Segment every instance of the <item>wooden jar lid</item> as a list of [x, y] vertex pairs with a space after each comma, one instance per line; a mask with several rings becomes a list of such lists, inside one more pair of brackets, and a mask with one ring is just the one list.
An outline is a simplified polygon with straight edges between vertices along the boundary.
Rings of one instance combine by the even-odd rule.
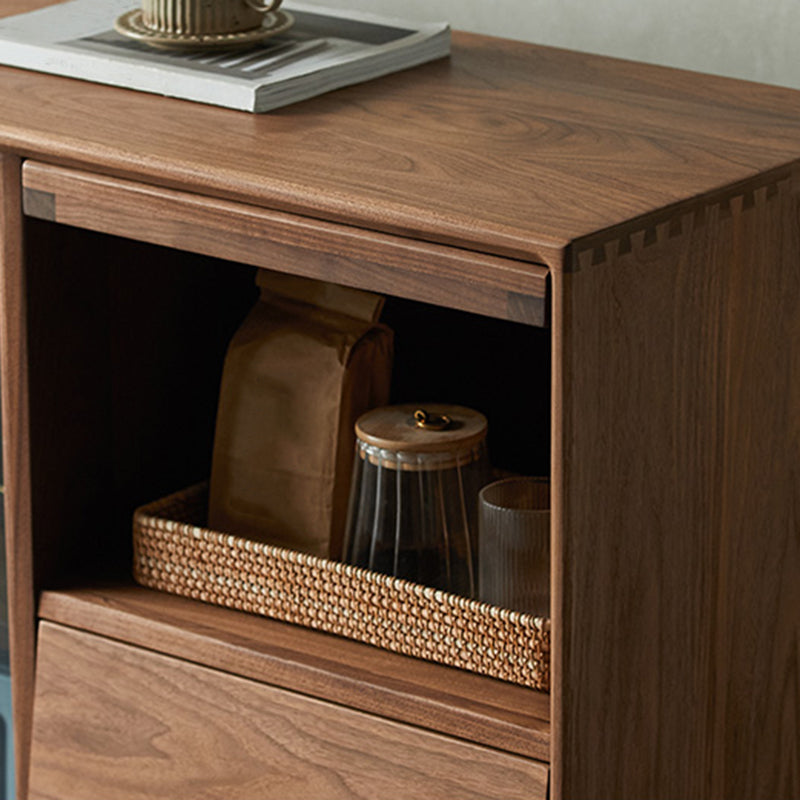
[[392, 406], [375, 409], [362, 415], [356, 423], [355, 429], [358, 439], [374, 447], [390, 451], [408, 453], [450, 453], [467, 450], [474, 447], [487, 437], [487, 421], [484, 415], [474, 410], [460, 406], [437, 403], [423, 403]]

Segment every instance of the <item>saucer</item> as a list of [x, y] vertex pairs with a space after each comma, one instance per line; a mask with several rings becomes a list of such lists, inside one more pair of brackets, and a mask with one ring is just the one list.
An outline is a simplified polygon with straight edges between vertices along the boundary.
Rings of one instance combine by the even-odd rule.
[[285, 32], [294, 24], [294, 19], [290, 13], [279, 10], [266, 14], [262, 26], [237, 32], [221, 34], [176, 34], [154, 31], [143, 23], [143, 10], [135, 9], [120, 16], [113, 25], [118, 33], [156, 48], [168, 50], [182, 50], [227, 49], [251, 45]]

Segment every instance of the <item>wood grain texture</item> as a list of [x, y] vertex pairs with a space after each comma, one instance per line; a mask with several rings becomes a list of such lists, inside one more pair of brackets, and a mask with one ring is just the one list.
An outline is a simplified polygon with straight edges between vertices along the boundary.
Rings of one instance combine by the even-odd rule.
[[555, 384], [554, 525], [554, 795], [561, 798], [792, 798], [800, 795], [800, 422], [798, 222], [798, 184], [796, 171], [779, 181], [681, 216], [678, 235], [670, 235], [669, 226], [606, 242], [604, 257], [576, 242], [572, 272], [554, 278]]
[[496, 680], [402, 656], [348, 640], [130, 585], [119, 585], [100, 588], [43, 592], [39, 609], [40, 617], [278, 686], [485, 745], [542, 760], [549, 761], [549, 696]]
[[465, 34], [454, 35], [452, 57], [263, 115], [252, 115], [20, 70], [0, 69], [0, 146], [38, 159], [387, 233], [556, 266], [571, 241], [793, 161], [800, 146], [800, 98], [792, 91], [639, 64]]
[[5, 530], [8, 596], [9, 600], [9, 640], [14, 718], [13, 732], [16, 770], [17, 796], [22, 800], [27, 795], [27, 761], [32, 719], [35, 608], [33, 586], [31, 463], [29, 432], [28, 355], [26, 283], [24, 265], [21, 197], [21, 164], [17, 158], [0, 152], [0, 338], [3, 344], [0, 359], [2, 393], [3, 471], [5, 478]]
[[528, 800], [546, 797], [547, 767], [538, 762], [513, 756], [153, 653], [43, 621], [40, 632], [30, 796], [63, 800], [103, 797], [109, 800], [193, 798], [303, 800], [314, 798], [337, 800], [398, 797], [430, 798], [457, 797], [466, 800]]
[[[25, 207], [28, 214], [68, 224], [240, 262], [385, 293], [541, 326], [545, 324], [546, 267], [430, 244], [266, 210], [257, 207], [183, 193], [28, 161], [24, 167]], [[528, 298], [528, 304], [520, 304], [519, 297]]]

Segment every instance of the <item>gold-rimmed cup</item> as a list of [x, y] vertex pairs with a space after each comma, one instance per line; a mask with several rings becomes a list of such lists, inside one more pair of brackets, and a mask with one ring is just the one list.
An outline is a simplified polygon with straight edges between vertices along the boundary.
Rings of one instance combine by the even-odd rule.
[[232, 34], [259, 28], [263, 23], [265, 15], [278, 9], [283, 0], [274, 0], [262, 3], [257, 0], [141, 0], [142, 14], [142, 24], [153, 33], [174, 36], [200, 36]]

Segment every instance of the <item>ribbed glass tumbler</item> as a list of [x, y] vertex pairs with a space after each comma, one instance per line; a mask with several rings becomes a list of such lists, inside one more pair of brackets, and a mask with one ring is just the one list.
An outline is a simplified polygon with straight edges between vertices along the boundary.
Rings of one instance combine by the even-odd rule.
[[513, 477], [495, 482], [484, 487], [479, 494], [479, 541], [480, 589], [479, 596], [482, 601], [506, 608], [546, 617], [550, 614], [550, 485], [546, 478]]

